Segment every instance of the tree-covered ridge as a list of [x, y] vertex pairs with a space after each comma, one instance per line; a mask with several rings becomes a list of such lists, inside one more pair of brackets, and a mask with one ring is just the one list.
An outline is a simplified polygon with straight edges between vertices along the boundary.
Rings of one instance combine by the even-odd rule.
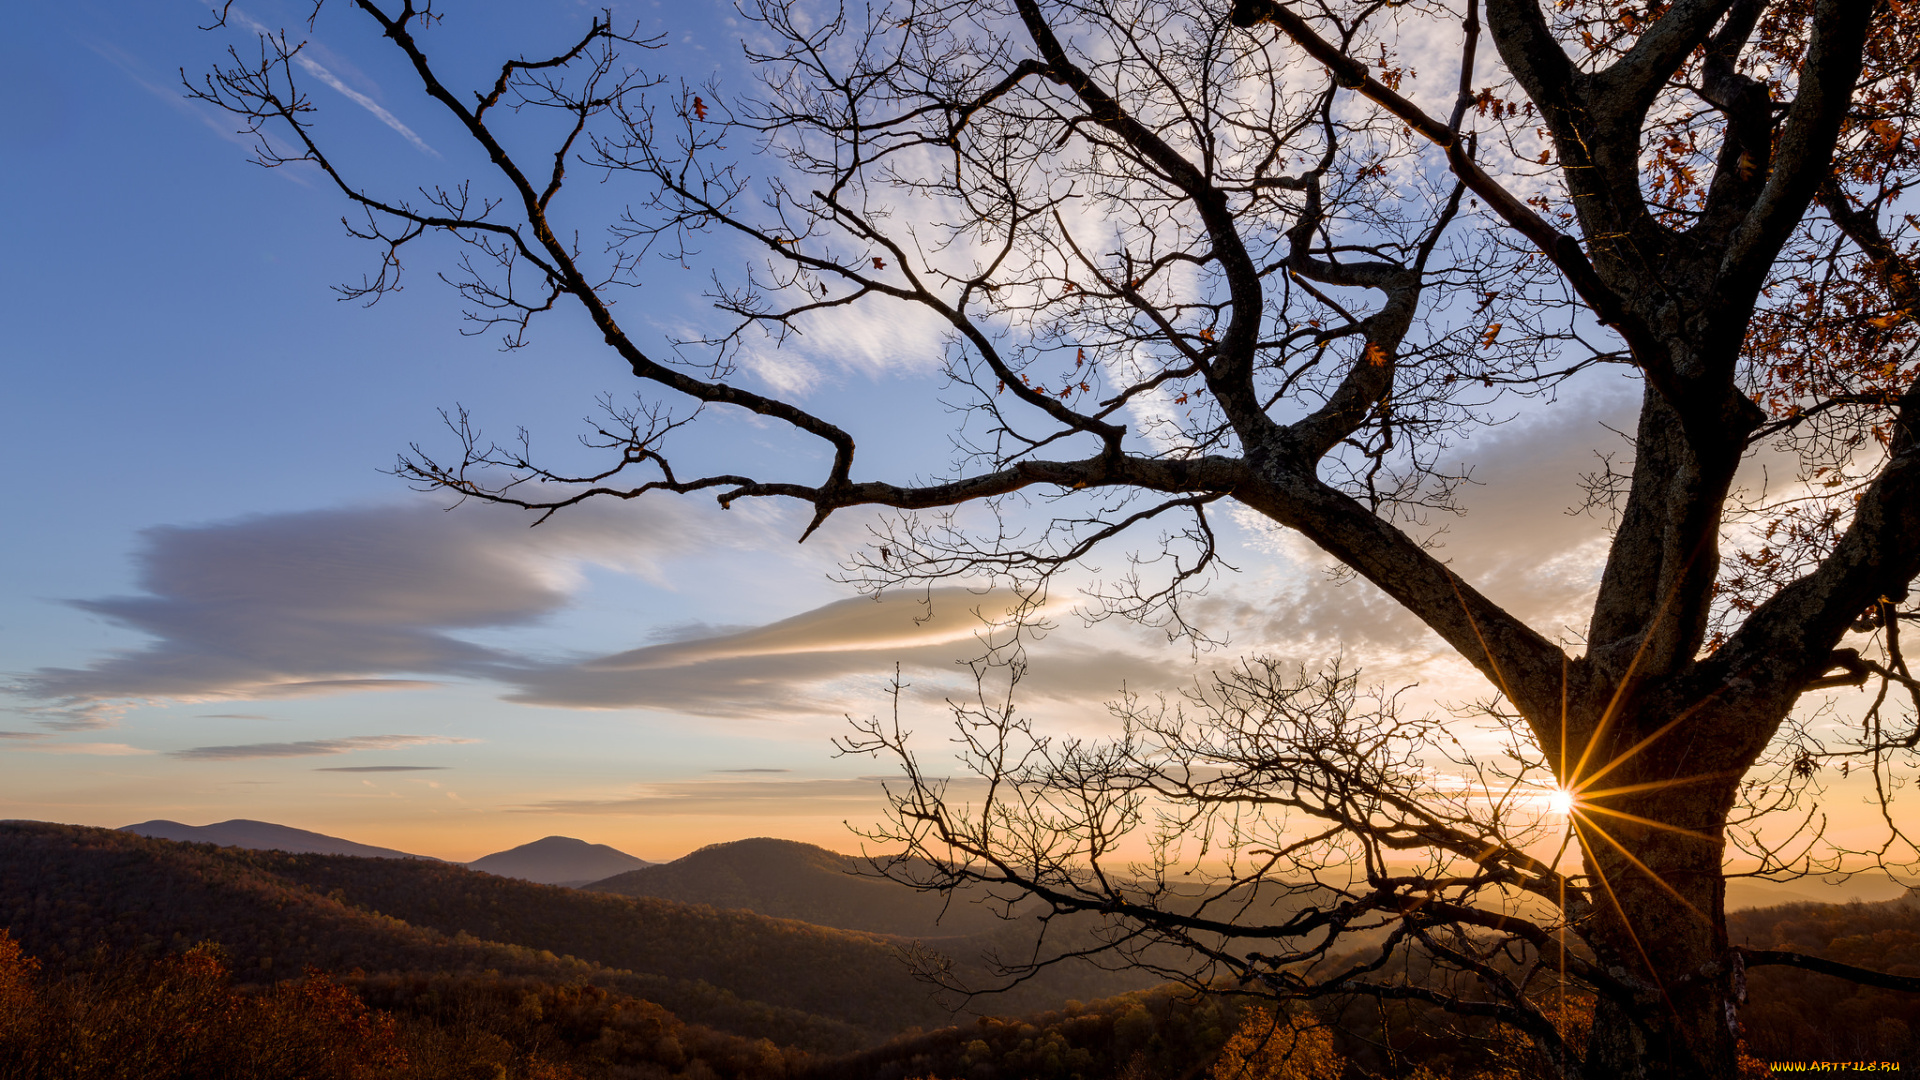
[[0, 932], [0, 1080], [212, 1080], [299, 1077], [309, 1080], [846, 1080], [976, 1072], [1104, 1080], [1150, 1063], [1176, 1069], [1212, 1058], [1235, 1021], [1231, 1004], [1172, 989], [1127, 996], [1021, 1020], [992, 1019], [903, 1038], [871, 1052], [828, 1056], [686, 1022], [655, 1003], [592, 985], [484, 972], [333, 977], [317, 970], [269, 985], [238, 984], [216, 944], [146, 959], [95, 952], [54, 977]]
[[[953, 1001], [915, 977], [903, 956], [905, 940], [669, 900], [583, 892], [487, 875], [443, 863], [250, 851], [158, 840], [106, 830], [27, 822], [0, 823], [0, 919], [29, 952], [56, 968], [82, 961], [97, 947], [154, 956], [209, 939], [223, 946], [241, 980], [266, 981], [306, 969], [384, 973], [491, 971], [558, 982], [591, 981], [659, 1002], [686, 1019], [820, 1050], [849, 1050], [914, 1026], [931, 1028], [951, 1023]], [[972, 1008], [1013, 1013], [1047, 1007], [1068, 997], [1097, 998], [1146, 984], [1138, 973], [1117, 974], [1084, 967], [1065, 967]], [[975, 986], [990, 977], [977, 958], [961, 966]], [[981, 942], [941, 942], [952, 953]]]
[[1196, 994], [1184, 988], [1168, 986], [1087, 1004], [1072, 1000], [1053, 1010], [1022, 1017], [983, 1017], [971, 1023], [906, 1036], [835, 1062], [839, 1076], [883, 1080], [930, 1077], [976, 1080], [1086, 1080], [1097, 1077], [1201, 1077], [1239, 1024], [1242, 1010], [1234, 999]]
[[737, 908], [839, 928], [924, 938], [946, 937], [998, 928], [1002, 906], [968, 902], [985, 897], [955, 897], [951, 903], [942, 895], [916, 892], [881, 878], [863, 860], [804, 843], [770, 838], [756, 838], [706, 846], [675, 861], [624, 873], [592, 884], [589, 889], [629, 896], [643, 896]]
[[[953, 1019], [905, 971], [889, 939], [698, 905], [588, 893], [490, 877], [447, 864], [219, 849], [70, 826], [0, 822], [0, 977], [0, 1080], [106, 1076], [492, 1077], [597, 1080], [1122, 1080], [1221, 1077], [1222, 1048], [1270, 1080], [1374, 1076], [1520, 1079], [1531, 1075], [1519, 1035], [1493, 1022], [1461, 1022], [1428, 1005], [1330, 997], [1294, 1011], [1281, 1033], [1300, 1061], [1275, 1059], [1259, 1042], [1272, 1017], [1231, 994], [1208, 996], [1177, 986], [1074, 1002], [1054, 983], [1047, 1006]], [[1749, 972], [1750, 999], [1742, 1015], [1746, 1043], [1757, 1060], [1920, 1060], [1920, 1002], [1809, 971], [1768, 967]], [[1910, 899], [1879, 904], [1798, 905], [1730, 913], [1731, 942], [1751, 950], [1783, 950], [1910, 975], [1920, 973], [1920, 904]], [[258, 1063], [325, 1044], [349, 1024], [384, 1071], [267, 1068]], [[169, 1045], [153, 1031], [184, 1024], [196, 1031], [230, 1031], [222, 1050]], [[1583, 1042], [1592, 1001], [1573, 997], [1563, 1018], [1569, 1040]], [[128, 1072], [71, 1063], [107, 1061], [103, 1039], [136, 1048]], [[1416, 986], [1445, 976], [1431, 966], [1406, 965], [1382, 976]]]
[[317, 971], [256, 994], [237, 991], [216, 946], [203, 946], [143, 962], [111, 964], [97, 960], [56, 980], [43, 978], [39, 963], [6, 934], [0, 932], [0, 1076], [6, 1080], [144, 1078], [304, 1077], [313, 1080], [384, 1080], [389, 1077], [437, 1075], [409, 1070], [410, 1057], [392, 1018], [368, 1009], [356, 994]]
[[8, 935], [0, 931], [0, 1080], [420, 1080], [781, 1080], [808, 1075], [812, 1054], [687, 1023], [657, 1004], [595, 986], [485, 973], [336, 978], [318, 970], [268, 985], [237, 983], [218, 945], [202, 944], [180, 953], [144, 958], [97, 952], [52, 977]]
[[[1749, 1001], [1741, 1015], [1749, 1043], [1758, 1057], [1769, 1060], [1894, 1060], [1920, 1066], [1920, 996], [1861, 984], [1799, 968], [1777, 966], [1756, 969], [1749, 973]], [[1907, 898], [1890, 902], [1837, 905], [1801, 904], [1731, 913], [1727, 919], [1730, 941], [1753, 948], [1795, 952], [1911, 977], [1920, 977], [1920, 893], [1910, 893]]]
[[498, 942], [586, 960], [605, 967], [707, 982], [745, 998], [834, 1017], [878, 1033], [900, 1023], [943, 1023], [949, 1015], [911, 975], [895, 944], [877, 937], [701, 905], [584, 892], [485, 875], [452, 866], [334, 856], [287, 855], [276, 852], [236, 852], [234, 858], [320, 895], [338, 895], [357, 908], [375, 910], [454, 939]]
[[30, 822], [0, 822], [0, 921], [29, 952], [55, 968], [80, 960], [99, 947], [157, 956], [207, 939], [220, 943], [243, 978], [266, 980], [310, 965], [328, 970], [500, 970], [576, 978], [589, 966], [478, 940], [458, 940], [421, 930], [336, 897], [312, 892], [248, 862], [243, 851], [147, 838], [108, 830]]

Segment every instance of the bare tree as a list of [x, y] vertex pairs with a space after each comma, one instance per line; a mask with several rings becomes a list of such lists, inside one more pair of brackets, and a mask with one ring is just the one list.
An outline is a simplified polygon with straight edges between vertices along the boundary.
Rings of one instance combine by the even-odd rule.
[[[854, 10], [753, 0], [755, 91], [661, 90], [628, 59], [647, 43], [601, 19], [550, 57], [507, 60], [483, 86], [456, 86], [431, 51], [431, 7], [352, 0], [490, 167], [410, 199], [368, 188], [320, 139], [292, 37], [269, 35], [192, 88], [258, 132], [262, 164], [314, 167], [336, 184], [385, 258], [349, 295], [374, 300], [397, 285], [403, 251], [429, 235], [467, 245], [448, 279], [511, 347], [542, 313], [577, 310], [656, 397], [615, 409], [589, 441], [609, 453], [605, 467], [575, 475], [482, 440], [460, 416], [461, 458], [404, 457], [400, 473], [426, 486], [550, 513], [588, 498], [670, 492], [797, 500], [814, 508], [809, 533], [842, 508], [895, 510], [853, 572], [869, 588], [954, 576], [1014, 582], [1031, 591], [1103, 543], [1145, 552], [1097, 608], [1202, 638], [1180, 604], [1220, 563], [1211, 516], [1230, 502], [1301, 534], [1419, 618], [1489, 679], [1514, 738], [1512, 757], [1451, 794], [1413, 767], [1448, 750], [1435, 728], [1359, 702], [1347, 675], [1300, 680], [1256, 663], [1201, 689], [1183, 713], [1127, 708], [1127, 736], [1100, 748], [1029, 740], [1008, 706], [975, 713], [976, 753], [1000, 800], [960, 815], [925, 774], [900, 791], [898, 834], [945, 858], [952, 874], [1007, 883], [1152, 938], [1177, 942], [1266, 993], [1413, 997], [1523, 1029], [1564, 1076], [1733, 1076], [1744, 966], [1788, 962], [1889, 986], [1906, 981], [1727, 943], [1723, 912], [1729, 843], [1772, 844], [1755, 824], [1795, 808], [1822, 767], [1869, 768], [1886, 804], [1920, 737], [1902, 697], [1920, 699], [1898, 638], [1920, 557], [1920, 443], [1916, 443], [1914, 221], [1904, 212], [1920, 149], [1912, 95], [1920, 6], [1861, 0], [1279, 2], [1176, 6], [1144, 0], [906, 0]], [[1492, 602], [1421, 544], [1424, 515], [1456, 508], [1445, 448], [1519, 394], [1540, 397], [1597, 364], [1633, 373], [1644, 387], [1630, 465], [1589, 477], [1593, 504], [1616, 515], [1604, 574], [1581, 648], [1555, 642]], [[952, 473], [927, 483], [868, 478], [846, 427], [736, 377], [743, 350], [881, 303], [913, 305], [948, 329], [945, 400], [959, 411]], [[1158, 883], [1101, 878], [1115, 828], [1154, 804], [1175, 832], [1224, 828], [1240, 856], [1210, 900], [1142, 904]], [[701, 244], [733, 245], [748, 264], [713, 285], [723, 322], [701, 339], [644, 345], [615, 319], [611, 292]], [[670, 439], [700, 408], [742, 408], [816, 439], [832, 453], [824, 475], [706, 473], [671, 454]], [[1479, 981], [1459, 992], [1372, 978], [1379, 965], [1312, 966], [1360, 928], [1409, 944]], [[1581, 868], [1531, 855], [1520, 795], [1536, 780], [1566, 795]], [[565, 184], [581, 168], [634, 192], [603, 248], [580, 241]], [[1851, 743], [1816, 742], [1801, 699], [1820, 688], [1870, 684], [1878, 696]], [[1226, 909], [1251, 884], [1291, 875], [1315, 889], [1288, 918], [1245, 926]], [[1562, 1039], [1541, 1000], [1550, 970], [1596, 995], [1594, 1030], [1583, 1046]], [[1441, 111], [1421, 107], [1410, 44], [1453, 33], [1461, 45]], [[1050, 501], [1045, 530], [968, 529], [952, 508], [1037, 494]], [[1803, 463], [1788, 496], [1756, 501], [1734, 486], [1741, 462], [1767, 445]], [[1766, 846], [1764, 871], [1813, 868], [1802, 849]], [[1914, 854], [1890, 809], [1881, 861]], [[1493, 892], [1527, 901], [1495, 919], [1475, 899]], [[860, 745], [913, 756], [885, 725]], [[1360, 868], [1327, 899], [1329, 862]], [[1318, 831], [1278, 832], [1280, 809]]]

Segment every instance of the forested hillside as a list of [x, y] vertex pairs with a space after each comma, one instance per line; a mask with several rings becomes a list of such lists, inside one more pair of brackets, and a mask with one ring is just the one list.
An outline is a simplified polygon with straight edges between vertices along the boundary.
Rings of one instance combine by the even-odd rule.
[[[916, 977], [904, 957], [907, 941], [703, 905], [573, 890], [487, 875], [446, 863], [263, 852], [171, 842], [104, 830], [26, 822], [0, 823], [0, 920], [28, 952], [55, 967], [76, 963], [96, 948], [151, 955], [217, 941], [242, 980], [266, 981], [305, 969], [390, 973], [491, 971], [554, 980], [590, 980], [659, 1002], [686, 1019], [825, 1050], [866, 1044], [910, 1028], [950, 1024], [957, 1002]], [[1020, 1012], [1051, 1006], [1070, 997], [1103, 997], [1149, 983], [1143, 975], [1062, 965], [1006, 994], [974, 1001], [975, 1011]], [[991, 977], [977, 955], [985, 941], [959, 941], [973, 953], [959, 965], [969, 985], [984, 986]]]
[[[1073, 989], [1142, 977], [1060, 969], [1006, 997], [971, 1003], [991, 1016], [954, 1015], [902, 963], [903, 939], [658, 898], [564, 889], [476, 873], [453, 864], [224, 849], [70, 826], [5, 821], [0, 833], [0, 1080], [90, 1076], [198, 1076], [217, 1059], [230, 1076], [263, 1075], [264, 1062], [312, 1059], [300, 1075], [411, 1078], [484, 1076], [512, 1080], [1111, 1080], [1209, 1076], [1219, 1062], [1258, 1054], [1258, 1014], [1233, 997], [1200, 997], [1176, 986], [1119, 995]], [[1920, 996], [1866, 988], [1798, 969], [1755, 968], [1743, 1023], [1755, 1059], [1920, 1061]], [[1512, 1033], [1405, 1003], [1390, 1008], [1327, 997], [1294, 1018], [1323, 1077], [1404, 1076], [1417, 1065], [1454, 1080], [1528, 1076]], [[1732, 913], [1728, 930], [1740, 944], [1810, 953], [1901, 974], [1920, 974], [1920, 901], [1794, 906]], [[757, 847], [797, 883], [797, 906], [851, 898], [845, 912], [913, 917], [913, 903], [860, 907], [880, 892], [830, 891], [845, 862], [823, 850], [763, 841], [725, 847], [692, 864], [714, 882], [716, 865], [740, 871], [742, 896], [775, 895], [776, 874], [758, 874], [748, 856]], [[45, 1063], [104, 1054], [106, 1042], [136, 1047], [144, 1072], [84, 1072]], [[376, 1050], [366, 1068], [345, 1069], [322, 1052], [345, 1032]], [[1381, 974], [1417, 982], [1432, 976], [1418, 957]], [[170, 1042], [164, 1030], [228, 1031], [226, 1037]], [[1577, 999], [1564, 1020], [1577, 1039], [1586, 1014]], [[889, 887], [855, 877], [854, 889]]]
[[922, 893], [880, 877], [865, 860], [796, 841], [758, 838], [711, 845], [673, 861], [624, 873], [589, 885], [591, 890], [630, 896], [653, 897], [739, 909], [826, 926], [927, 939], [991, 931], [1000, 927], [1002, 908], [983, 895], [948, 900], [939, 894]]
[[219, 944], [240, 980], [258, 982], [296, 975], [308, 966], [334, 972], [411, 973], [500, 973], [564, 982], [592, 981], [658, 1001], [684, 1017], [822, 1049], [848, 1049], [908, 1026], [945, 1024], [951, 1016], [907, 970], [893, 944], [877, 938], [688, 905], [593, 895], [494, 877], [447, 864], [214, 848], [78, 827], [0, 822], [0, 919], [27, 952], [56, 970], [84, 966], [95, 949], [148, 956], [177, 952], [203, 940]]
[[[328, 970], [501, 970], [556, 977], [576, 977], [587, 966], [496, 943], [429, 933], [350, 901], [344, 894], [325, 895], [273, 874], [251, 860], [258, 852], [142, 837], [124, 832], [30, 822], [0, 822], [0, 921], [29, 953], [54, 966], [80, 961], [97, 947], [140, 954], [174, 953], [202, 940], [219, 942], [243, 978], [266, 980], [313, 966]], [[280, 855], [282, 860], [335, 859], [369, 864], [388, 861], [339, 856]], [[392, 860], [399, 865], [426, 867], [432, 863]]]
[[[1749, 1043], [1760, 1058], [1774, 1060], [1896, 1060], [1920, 1068], [1920, 995], [1867, 986], [1798, 968], [1771, 966], [1754, 969], [1749, 976], [1750, 1000], [1742, 1015]], [[1800, 952], [1897, 975], [1920, 977], [1920, 891], [1898, 901], [1836, 905], [1801, 904], [1731, 913], [1728, 917], [1729, 940], [1749, 947]]]

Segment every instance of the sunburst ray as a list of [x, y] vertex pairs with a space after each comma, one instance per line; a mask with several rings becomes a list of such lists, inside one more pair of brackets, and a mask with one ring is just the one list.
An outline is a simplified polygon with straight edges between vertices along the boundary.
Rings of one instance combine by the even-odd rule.
[[1578, 792], [1581, 803], [1590, 804], [1597, 799], [1646, 791], [1660, 790], [1744, 775], [1742, 770], [1728, 770], [1660, 780], [1648, 781], [1599, 790], [1582, 790]]
[[1647, 967], [1650, 977], [1665, 999], [1672, 1004], [1658, 970], [1633, 927], [1598, 859], [1587, 845], [1584, 834], [1576, 830], [1589, 865], [1593, 868], [1595, 876], [1606, 893], [1620, 919], [1623, 928]]
[[[1644, 749], [1715, 700], [1721, 691], [1717, 689], [1675, 716], [1656, 730], [1641, 739], [1625, 751], [1615, 756], [1595, 772], [1568, 785], [1578, 790], [1583, 790], [1613, 770], [1639, 754]], [[1595, 740], [1589, 739], [1590, 750]], [[1587, 758], [1583, 754], [1582, 767]]]
[[[1610, 834], [1597, 822], [1587, 818], [1583, 811], [1582, 820], [1635, 867], [1689, 910], [1711, 925], [1712, 920], [1673, 886], [1648, 866]], [[1642, 823], [1669, 829], [1691, 836], [1712, 840], [1716, 839], [1693, 831], [1623, 814], [1619, 814]], [[1597, 860], [1593, 864], [1597, 873], [1600, 869]]]

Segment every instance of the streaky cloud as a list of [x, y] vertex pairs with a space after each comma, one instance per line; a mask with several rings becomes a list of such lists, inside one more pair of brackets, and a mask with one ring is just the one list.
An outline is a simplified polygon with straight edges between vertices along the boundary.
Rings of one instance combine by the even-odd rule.
[[[637, 785], [625, 793], [597, 798], [552, 799], [506, 809], [512, 813], [595, 816], [602, 815], [658, 816], [704, 815], [764, 818], [770, 814], [865, 814], [874, 812], [884, 799], [884, 785], [898, 777], [863, 776], [846, 778], [742, 780], [694, 780]], [[985, 791], [984, 782], [974, 777], [956, 777], [946, 780], [948, 791], [957, 795]]]
[[389, 773], [423, 771], [445, 771], [451, 768], [446, 766], [388, 765], [366, 766], [320, 767], [313, 771], [348, 773]]
[[[139, 590], [131, 595], [74, 601], [73, 605], [150, 639], [82, 666], [39, 668], [15, 679], [10, 692], [35, 701], [33, 710], [14, 710], [49, 730], [110, 728], [130, 708], [162, 702], [239, 702], [432, 689], [453, 680], [492, 683], [510, 703], [581, 710], [649, 710], [738, 722], [832, 717], [875, 708], [896, 665], [909, 678], [913, 700], [936, 708], [952, 693], [967, 694], [966, 662], [983, 654], [1020, 603], [1014, 592], [947, 587], [833, 601], [767, 624], [681, 623], [671, 639], [598, 655], [531, 658], [470, 634], [536, 625], [574, 603], [588, 563], [661, 579], [665, 561], [704, 552], [730, 527], [691, 504], [665, 501], [642, 508], [584, 505], [531, 533], [524, 515], [490, 506], [449, 514], [427, 499], [393, 504], [272, 514], [201, 526], [150, 528], [136, 557]], [[1029, 698], [1091, 705], [1121, 690], [1169, 689], [1190, 676], [1188, 658], [1145, 647], [1112, 649], [1051, 640], [1023, 689]], [[180, 756], [205, 760], [334, 752], [315, 744], [288, 741], [184, 750]], [[209, 711], [221, 719], [255, 719], [262, 713]]]
[[334, 755], [366, 750], [379, 750], [422, 745], [471, 743], [477, 740], [445, 736], [407, 735], [366, 735], [331, 739], [200, 747], [171, 751], [170, 756], [189, 760], [212, 761], [232, 761]]
[[[301, 68], [370, 113], [383, 124], [397, 133], [422, 152], [437, 159], [442, 156], [394, 115], [370, 97], [348, 86], [328, 68], [308, 55], [304, 48], [294, 52], [292, 58]], [[263, 37], [274, 37], [273, 32], [266, 26], [229, 5], [225, 10], [227, 16]]]
[[432, 688], [448, 677], [477, 677], [519, 658], [460, 639], [460, 632], [531, 625], [571, 603], [579, 563], [602, 564], [640, 573], [652, 572], [657, 559], [691, 547], [697, 534], [681, 504], [663, 503], [642, 514], [589, 507], [530, 536], [524, 516], [481, 506], [454, 516], [425, 498], [392, 504], [264, 515], [202, 526], [149, 528], [136, 555], [139, 591], [133, 595], [72, 601], [72, 605], [151, 639], [79, 667], [46, 667], [13, 679], [9, 692], [37, 702], [31, 714], [43, 728], [81, 730], [111, 726], [128, 707], [159, 702], [245, 701]]
[[94, 756], [145, 756], [155, 754], [154, 750], [136, 747], [123, 743], [57, 743], [36, 743], [16, 748], [16, 752], [62, 755], [67, 754]]

